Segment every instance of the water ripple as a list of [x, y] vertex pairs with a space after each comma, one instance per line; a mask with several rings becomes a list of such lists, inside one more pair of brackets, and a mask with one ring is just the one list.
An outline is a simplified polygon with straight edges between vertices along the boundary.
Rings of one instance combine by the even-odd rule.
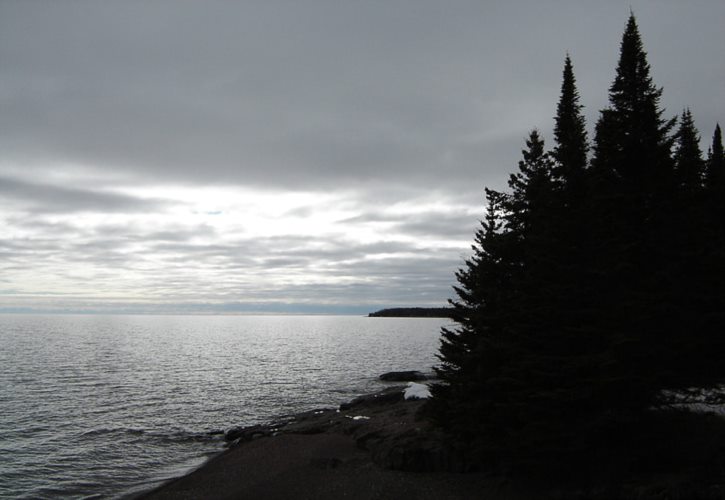
[[428, 369], [434, 362], [442, 320], [334, 317], [238, 317], [90, 316], [54, 316], [2, 315], [0, 323], [0, 498], [114, 498], [147, 488], [199, 465], [208, 455], [221, 449], [221, 437], [208, 431], [265, 421], [279, 415], [316, 407], [333, 406], [355, 394], [380, 388], [377, 374], [394, 369]]

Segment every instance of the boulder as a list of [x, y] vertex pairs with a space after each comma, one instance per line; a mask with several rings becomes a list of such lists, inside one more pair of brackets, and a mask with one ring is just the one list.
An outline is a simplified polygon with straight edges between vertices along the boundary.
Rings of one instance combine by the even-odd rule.
[[237, 441], [244, 442], [259, 438], [260, 437], [266, 437], [272, 435], [273, 431], [268, 425], [254, 425], [253, 426], [232, 428], [225, 432], [224, 439], [227, 441]]
[[369, 394], [355, 398], [349, 402], [341, 404], [339, 408], [341, 412], [354, 408], [366, 408], [390, 404], [400, 401], [404, 401], [403, 394], [405, 387], [399, 386], [395, 386], [374, 394]]

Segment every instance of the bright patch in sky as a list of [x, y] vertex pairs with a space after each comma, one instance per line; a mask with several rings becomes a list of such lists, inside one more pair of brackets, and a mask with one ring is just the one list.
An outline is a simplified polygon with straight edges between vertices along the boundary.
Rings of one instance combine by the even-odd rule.
[[725, 120], [725, 102], [722, 98], [725, 3], [719, 0], [691, 3], [654, 0], [613, 0], [606, 2], [447, 2], [423, 0], [388, 2], [251, 2], [158, 0], [153, 2], [0, 2], [0, 311], [205, 312], [367, 312], [381, 307], [445, 305], [484, 211], [484, 187], [504, 189], [530, 129], [539, 128], [549, 148], [565, 53], [571, 53], [590, 137], [614, 75], [621, 34], [631, 8], [635, 10], [667, 118], [690, 106], [706, 147], [716, 122]]
[[[366, 304], [440, 303], [447, 292], [450, 276], [475, 226], [475, 207], [464, 207], [439, 200], [403, 201], [371, 210], [355, 192], [320, 193], [216, 187], [141, 186], [94, 191], [110, 197], [121, 196], [153, 204], [154, 210], [105, 212], [102, 198], [96, 205], [75, 207], [70, 199], [64, 213], [57, 210], [45, 212], [42, 207], [7, 206], [3, 213], [9, 239], [5, 245], [6, 269], [2, 279], [7, 291], [0, 298], [0, 307], [10, 310], [33, 306], [46, 310], [104, 310], [111, 307], [145, 311], [165, 310], [166, 305], [200, 311], [227, 308], [232, 311], [264, 311], [269, 304], [323, 304], [329, 307], [350, 305], [362, 294]], [[460, 217], [461, 213], [468, 214], [468, 231], [445, 235], [416, 233], [414, 225], [436, 217]], [[421, 278], [410, 266], [425, 261], [433, 263], [449, 262], [444, 272], [433, 272]], [[52, 191], [56, 186], [28, 183], [30, 190]], [[32, 264], [24, 264], [32, 254]]]

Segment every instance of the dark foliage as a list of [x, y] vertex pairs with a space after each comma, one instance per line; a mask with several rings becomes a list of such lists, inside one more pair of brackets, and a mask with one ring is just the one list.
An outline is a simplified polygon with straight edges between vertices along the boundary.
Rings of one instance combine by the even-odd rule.
[[725, 179], [725, 153], [723, 150], [722, 133], [719, 124], [717, 124], [713, 135], [712, 144], [708, 157], [706, 177], [706, 184], [711, 189], [718, 189], [722, 190]]
[[552, 157], [556, 160], [555, 171], [556, 176], [562, 183], [563, 187], [571, 191], [572, 195], [581, 195], [583, 176], [587, 163], [588, 144], [584, 118], [581, 112], [583, 107], [580, 103], [580, 98], [576, 85], [571, 58], [567, 55], [565, 60], [560, 97], [557, 107], [557, 112], [555, 120], [554, 134], [556, 145], [552, 153]]
[[725, 382], [723, 309], [723, 152], [719, 126], [707, 161], [703, 160], [691, 111], [686, 110], [674, 135], [675, 119], [665, 119], [659, 103], [662, 92], [653, 82], [635, 19], [631, 15], [624, 32], [615, 79], [609, 91], [610, 104], [597, 121], [590, 165], [584, 120], [570, 57], [566, 57], [554, 131], [555, 147], [548, 153], [536, 129], [528, 136], [517, 173], [510, 177], [508, 193], [486, 190], [487, 210], [472, 246], [473, 255], [457, 273], [456, 299], [451, 302], [457, 327], [443, 330], [437, 372], [442, 382], [435, 387], [427, 411], [444, 428], [468, 447], [473, 460], [484, 466], [524, 471], [552, 464], [572, 466], [585, 453], [625, 443], [654, 412], [680, 405], [691, 398], [719, 398], [714, 390]]
[[674, 159], [675, 165], [676, 181], [680, 190], [695, 193], [700, 192], [704, 181], [705, 169], [705, 163], [702, 157], [702, 153], [699, 145], [700, 141], [700, 137], [694, 123], [692, 115], [688, 108], [682, 114], [680, 121], [679, 129], [676, 135]]

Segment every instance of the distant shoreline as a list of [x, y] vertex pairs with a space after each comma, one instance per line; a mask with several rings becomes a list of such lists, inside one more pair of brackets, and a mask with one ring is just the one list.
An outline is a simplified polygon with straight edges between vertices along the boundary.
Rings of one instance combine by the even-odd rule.
[[412, 308], [392, 308], [382, 309], [368, 314], [368, 317], [402, 317], [425, 318], [450, 318], [455, 310], [452, 308], [430, 308], [414, 307]]

